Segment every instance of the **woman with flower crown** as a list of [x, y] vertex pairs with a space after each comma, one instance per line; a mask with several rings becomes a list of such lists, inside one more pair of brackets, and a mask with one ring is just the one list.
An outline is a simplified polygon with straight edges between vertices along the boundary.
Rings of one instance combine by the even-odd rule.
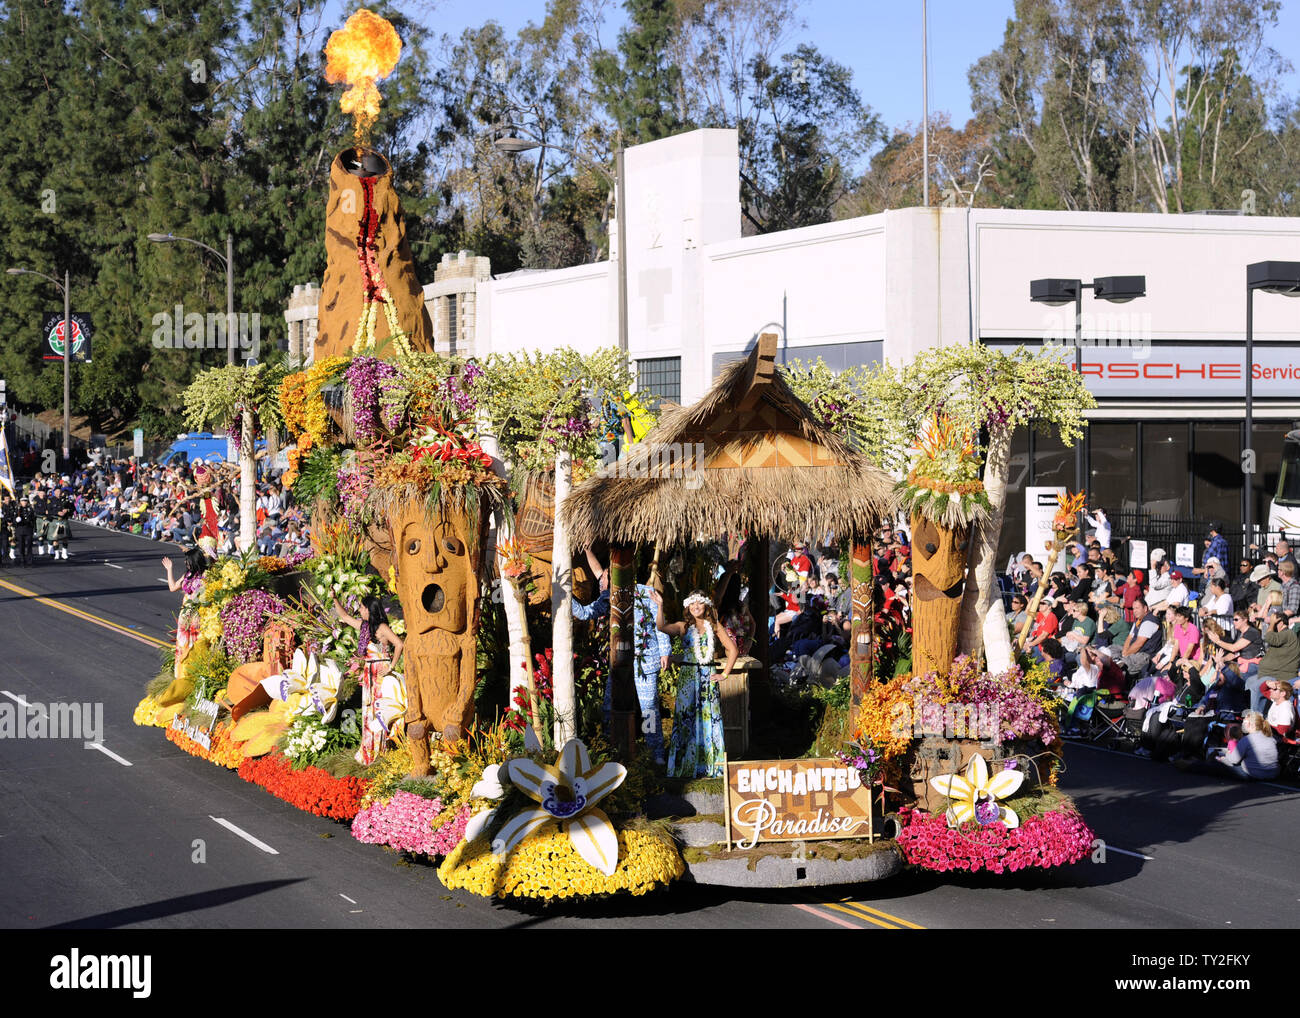
[[[713, 602], [703, 591], [695, 590], [682, 602], [688, 620], [671, 623], [665, 621], [662, 596], [656, 591], [652, 596], [658, 607], [657, 627], [660, 632], [684, 639], [685, 648], [676, 698], [667, 767], [668, 776], [687, 778], [722, 776], [725, 748], [719, 682], [729, 676], [739, 655], [736, 643], [719, 621]], [[726, 656], [721, 672], [714, 675], [715, 649], [720, 641]]]

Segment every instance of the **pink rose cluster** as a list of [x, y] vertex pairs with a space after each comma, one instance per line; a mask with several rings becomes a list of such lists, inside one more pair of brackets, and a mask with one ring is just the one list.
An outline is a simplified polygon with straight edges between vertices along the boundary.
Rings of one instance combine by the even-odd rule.
[[898, 812], [902, 829], [896, 840], [908, 864], [938, 872], [962, 870], [973, 872], [981, 870], [999, 874], [1031, 867], [1047, 868], [1076, 863], [1090, 854], [1095, 835], [1074, 809], [1056, 810], [1026, 819], [1015, 829], [1009, 829], [1000, 821], [982, 827], [972, 822], [955, 829], [949, 827], [943, 814], [931, 815], [922, 810], [904, 808]]
[[443, 809], [441, 798], [430, 799], [400, 790], [387, 802], [373, 804], [357, 814], [352, 826], [353, 836], [362, 843], [387, 845], [401, 851], [432, 856], [448, 855], [462, 839], [471, 813], [468, 803], [456, 812], [451, 820], [436, 828], [434, 822]]

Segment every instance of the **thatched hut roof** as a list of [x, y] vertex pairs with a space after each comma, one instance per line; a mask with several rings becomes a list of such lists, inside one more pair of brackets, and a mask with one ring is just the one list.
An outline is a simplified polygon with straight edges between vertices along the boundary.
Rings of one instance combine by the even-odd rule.
[[576, 486], [563, 505], [564, 518], [575, 546], [595, 542], [677, 544], [741, 532], [788, 541], [833, 531], [838, 535], [866, 535], [893, 511], [893, 480], [818, 421], [775, 370], [776, 336], [764, 334], [748, 359], [728, 366], [700, 402], [666, 411], [657, 425], [618, 462]]

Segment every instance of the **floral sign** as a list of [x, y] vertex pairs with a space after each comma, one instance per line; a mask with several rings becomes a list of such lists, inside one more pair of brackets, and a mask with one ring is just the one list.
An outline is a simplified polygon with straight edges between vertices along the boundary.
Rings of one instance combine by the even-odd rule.
[[871, 786], [863, 783], [857, 762], [833, 757], [789, 760], [728, 762], [725, 785], [728, 838], [742, 851], [763, 842], [873, 837]]

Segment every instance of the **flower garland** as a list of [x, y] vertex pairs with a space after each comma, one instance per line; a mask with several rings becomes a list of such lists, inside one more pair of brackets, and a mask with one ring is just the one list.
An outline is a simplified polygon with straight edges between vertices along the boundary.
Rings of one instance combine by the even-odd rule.
[[263, 757], [245, 759], [239, 766], [238, 773], [241, 778], [262, 787], [270, 794], [300, 809], [318, 816], [351, 821], [361, 809], [361, 801], [369, 784], [367, 779], [356, 777], [335, 778], [322, 769], [310, 766], [300, 771], [294, 771], [288, 758], [276, 752]]
[[1033, 867], [1048, 868], [1076, 863], [1090, 853], [1096, 835], [1074, 808], [1059, 809], [1025, 819], [1015, 830], [1008, 830], [1000, 820], [982, 826], [972, 822], [957, 828], [949, 828], [943, 814], [931, 815], [922, 810], [905, 807], [898, 814], [901, 830], [896, 841], [908, 863], [919, 868], [942, 872], [953, 870], [978, 871], [982, 869], [997, 874]]
[[613, 874], [607, 877], [589, 865], [573, 847], [569, 835], [554, 827], [547, 832], [525, 838], [512, 852], [495, 856], [485, 838], [462, 843], [442, 862], [437, 874], [448, 889], [465, 889], [482, 896], [518, 897], [548, 900], [603, 896], [623, 892], [639, 897], [682, 876], [686, 865], [670, 840], [657, 834], [635, 830], [617, 830], [618, 864]]
[[228, 654], [240, 663], [247, 663], [261, 658], [263, 633], [270, 618], [285, 611], [288, 607], [279, 597], [259, 589], [252, 589], [235, 596], [220, 611], [223, 643]]
[[387, 803], [374, 803], [357, 814], [352, 826], [353, 836], [362, 843], [386, 845], [400, 851], [431, 856], [444, 856], [450, 853], [461, 840], [472, 811], [468, 804], [463, 805], [453, 814], [452, 819], [438, 826], [437, 820], [445, 807], [441, 798], [430, 799], [398, 789]]
[[700, 666], [708, 666], [713, 662], [715, 647], [715, 638], [712, 625], [710, 624], [705, 627], [703, 634], [703, 641], [701, 645], [701, 633], [698, 625], [692, 625], [691, 643], [694, 662]]

